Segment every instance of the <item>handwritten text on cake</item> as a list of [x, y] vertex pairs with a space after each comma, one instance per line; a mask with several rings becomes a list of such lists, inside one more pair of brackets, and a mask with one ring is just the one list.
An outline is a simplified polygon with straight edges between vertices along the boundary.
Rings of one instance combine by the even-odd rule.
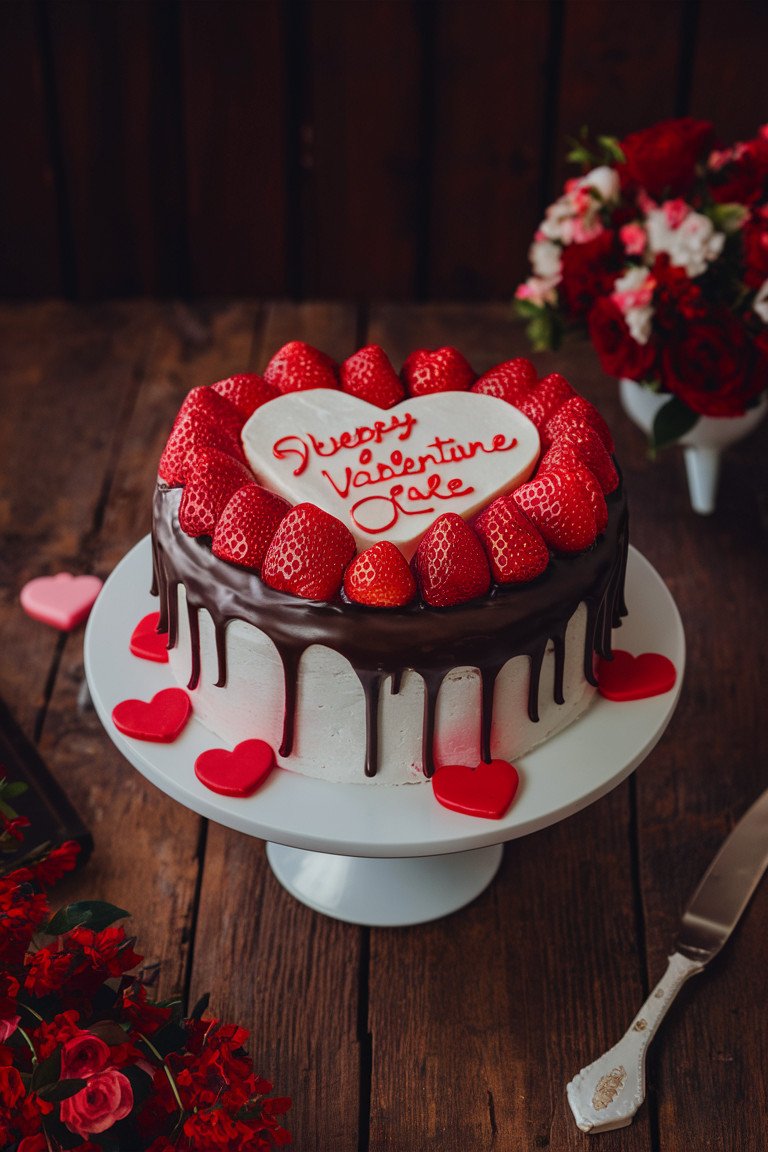
[[[273, 456], [293, 465], [293, 476], [300, 476], [316, 461], [333, 461], [320, 469], [321, 477], [339, 497], [346, 500], [360, 492], [350, 509], [350, 516], [360, 531], [373, 535], [389, 531], [401, 516], [434, 514], [440, 502], [466, 496], [475, 491], [456, 471], [456, 466], [483, 454], [489, 455], [513, 450], [518, 444], [517, 438], [500, 433], [490, 436], [487, 441], [477, 439], [463, 442], [452, 437], [435, 436], [417, 455], [408, 455], [395, 445], [408, 441], [418, 421], [409, 411], [402, 411], [323, 440], [310, 433], [280, 437], [273, 445]], [[347, 463], [350, 451], [358, 456], [354, 464]], [[454, 475], [445, 474], [450, 468]]]

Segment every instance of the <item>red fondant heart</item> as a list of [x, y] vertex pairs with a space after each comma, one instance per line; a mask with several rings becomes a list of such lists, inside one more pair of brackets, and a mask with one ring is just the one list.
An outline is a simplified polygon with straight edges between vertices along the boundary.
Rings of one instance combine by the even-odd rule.
[[465, 814], [499, 820], [510, 807], [518, 788], [519, 778], [516, 768], [505, 760], [493, 760], [489, 763], [480, 762], [474, 769], [461, 765], [445, 765], [438, 768], [431, 779], [435, 798], [445, 807]]
[[195, 774], [202, 784], [214, 792], [228, 796], [245, 797], [254, 793], [269, 775], [275, 764], [274, 750], [263, 740], [251, 739], [239, 743], [231, 752], [224, 749], [211, 749], [200, 754], [195, 761]]
[[102, 587], [102, 582], [98, 577], [90, 575], [74, 575], [64, 572], [52, 576], [38, 577], [25, 584], [20, 593], [20, 602], [25, 611], [33, 618], [63, 631], [71, 631], [86, 619]]
[[163, 743], [170, 743], [176, 740], [185, 726], [192, 712], [192, 704], [186, 692], [179, 688], [172, 687], [160, 691], [148, 702], [136, 699], [124, 700], [115, 706], [112, 713], [112, 721], [120, 732], [135, 739]]
[[676, 669], [672, 661], [662, 654], [650, 652], [635, 656], [623, 650], [615, 650], [611, 660], [601, 659], [598, 664], [598, 690], [604, 698], [614, 701], [628, 701], [652, 697], [670, 691], [676, 682]]
[[131, 653], [141, 658], [156, 662], [168, 663], [168, 653], [167, 648], [168, 632], [158, 632], [157, 627], [160, 617], [159, 611], [144, 616], [136, 626], [131, 636], [129, 644]]

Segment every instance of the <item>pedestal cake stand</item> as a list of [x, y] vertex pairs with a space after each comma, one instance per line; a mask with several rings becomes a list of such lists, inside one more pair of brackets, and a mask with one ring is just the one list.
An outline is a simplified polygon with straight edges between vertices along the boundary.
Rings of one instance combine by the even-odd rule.
[[403, 926], [439, 918], [466, 905], [492, 881], [501, 861], [504, 842], [558, 822], [602, 797], [630, 774], [656, 744], [672, 716], [679, 697], [685, 661], [684, 633], [677, 608], [662, 579], [643, 556], [631, 548], [626, 582], [630, 614], [614, 637], [615, 645], [637, 654], [651, 650], [668, 656], [678, 669], [675, 687], [666, 694], [629, 703], [610, 702], [599, 697], [578, 721], [517, 763], [521, 784], [511, 809], [500, 821], [452, 813], [437, 803], [429, 783], [391, 787], [360, 784], [331, 784], [277, 768], [255, 794], [247, 799], [223, 797], [205, 788], [194, 775], [194, 761], [203, 750], [221, 746], [221, 741], [193, 718], [173, 744], [147, 743], [118, 733], [110, 717], [115, 704], [127, 698], [147, 699], [174, 682], [168, 665], [148, 662], [131, 655], [128, 641], [138, 620], [158, 607], [150, 593], [151, 547], [147, 536], [124, 557], [107, 581], [90, 615], [84, 645], [86, 674], [95, 709], [113, 742], [134, 767], [165, 793], [202, 816], [267, 841], [267, 856], [275, 876], [294, 897], [316, 910], [346, 922], [374, 926]]

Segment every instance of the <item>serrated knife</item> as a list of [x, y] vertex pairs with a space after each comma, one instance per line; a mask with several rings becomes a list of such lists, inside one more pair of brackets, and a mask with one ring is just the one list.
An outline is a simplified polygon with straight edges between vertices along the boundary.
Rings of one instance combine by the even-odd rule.
[[685, 981], [703, 969], [729, 939], [768, 865], [768, 793], [767, 789], [735, 826], [710, 865], [687, 906], [666, 972], [649, 996], [620, 1042], [594, 1062], [581, 1070], [567, 1086], [567, 1097], [578, 1127], [589, 1134], [629, 1125], [645, 1097], [645, 1062], [647, 1050], [671, 1004]]

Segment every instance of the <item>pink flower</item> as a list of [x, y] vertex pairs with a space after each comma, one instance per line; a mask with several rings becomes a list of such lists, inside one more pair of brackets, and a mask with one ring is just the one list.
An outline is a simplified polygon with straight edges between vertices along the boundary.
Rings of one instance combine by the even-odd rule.
[[87, 1079], [105, 1070], [110, 1062], [110, 1048], [105, 1042], [90, 1033], [85, 1032], [66, 1041], [62, 1046], [61, 1063], [61, 1077], [67, 1079]]
[[644, 229], [641, 224], [635, 222], [622, 226], [619, 233], [621, 241], [628, 255], [640, 255], [644, 251], [646, 243], [646, 234]]
[[688, 215], [690, 211], [689, 205], [681, 198], [664, 201], [661, 207], [667, 222], [668, 227], [673, 230], [680, 227]]
[[14, 1015], [0, 1020], [0, 1044], [4, 1044], [15, 1031], [20, 1020], [20, 1015]]
[[73, 1095], [62, 1101], [60, 1108], [60, 1119], [70, 1131], [82, 1137], [102, 1132], [110, 1128], [116, 1123], [128, 1116], [133, 1106], [133, 1092], [129, 1081], [123, 1073], [112, 1068], [90, 1077], [85, 1087]]

